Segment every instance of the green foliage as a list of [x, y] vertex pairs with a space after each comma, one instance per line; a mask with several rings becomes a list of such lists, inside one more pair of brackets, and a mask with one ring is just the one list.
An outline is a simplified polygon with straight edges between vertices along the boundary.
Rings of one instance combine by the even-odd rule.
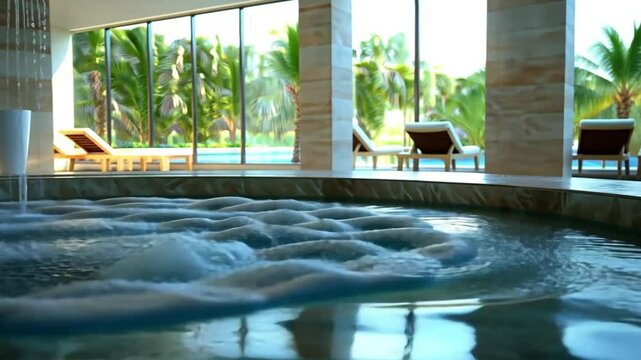
[[77, 126], [88, 127], [92, 128], [103, 136], [106, 125], [106, 97], [105, 78], [106, 74], [105, 61], [105, 52], [104, 31], [89, 31], [89, 32], [73, 34], [73, 61], [74, 67], [75, 111], [74, 115]]
[[[629, 45], [625, 44], [618, 33], [611, 27], [604, 28], [606, 41], [595, 44], [592, 50], [595, 61], [582, 57], [577, 57], [575, 71], [574, 124], [576, 129], [580, 120], [587, 118], [634, 118], [637, 122], [641, 120], [640, 116], [641, 96], [641, 25], [636, 25], [634, 29], [633, 38]], [[630, 148], [630, 152], [637, 153], [641, 145], [641, 136], [638, 129], [633, 136]]]
[[414, 95], [413, 84], [413, 68], [410, 64], [409, 53], [404, 34], [400, 33], [392, 37], [386, 42], [378, 35], [373, 35], [366, 41], [361, 42], [359, 50], [354, 53], [354, 93], [355, 115], [360, 125], [370, 134], [376, 134], [382, 129], [385, 123], [385, 114], [387, 110], [398, 109], [406, 113], [413, 108], [413, 99]]
[[[241, 88], [239, 50], [237, 46], [223, 46], [218, 38], [200, 37], [196, 38], [197, 82], [192, 82], [192, 59], [190, 39], [180, 39], [168, 44], [163, 35], [155, 34], [153, 44], [153, 87], [155, 127], [153, 133], [155, 146], [163, 146], [170, 142], [177, 146], [188, 146], [192, 141], [192, 93], [195, 86], [198, 115], [198, 141], [209, 146], [238, 146]], [[274, 42], [274, 51], [267, 54], [256, 54], [250, 46], [245, 49], [248, 64], [256, 64], [254, 68], [247, 68], [245, 80], [248, 104], [247, 114], [250, 133], [270, 133], [278, 139], [294, 128], [294, 107], [286, 84], [295, 84], [297, 95], [298, 79], [298, 35], [296, 27], [288, 26], [283, 36]], [[148, 59], [145, 26], [111, 30], [112, 65], [113, 130], [116, 146], [145, 146], [149, 145], [147, 73]], [[101, 123], [100, 110], [105, 111], [106, 88], [105, 83], [105, 42], [103, 30], [74, 34], [74, 77], [76, 96], [76, 126], [87, 126], [98, 130], [107, 126]], [[106, 123], [106, 114], [102, 114], [102, 121]]]
[[442, 81], [443, 86], [439, 88], [439, 92], [443, 91], [435, 106], [428, 115], [429, 118], [435, 120], [448, 120], [452, 122], [454, 126], [460, 129], [465, 133], [461, 140], [465, 145], [477, 145], [483, 148], [485, 144], [485, 71], [481, 70], [466, 78], [457, 79], [454, 83]]

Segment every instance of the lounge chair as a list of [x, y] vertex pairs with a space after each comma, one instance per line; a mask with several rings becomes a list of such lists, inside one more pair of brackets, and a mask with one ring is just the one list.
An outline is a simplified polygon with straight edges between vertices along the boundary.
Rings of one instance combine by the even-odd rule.
[[73, 171], [74, 169], [76, 160], [81, 160], [86, 158], [87, 154], [85, 151], [79, 148], [67, 148], [63, 146], [58, 144], [54, 141], [53, 149], [54, 153], [54, 159], [61, 159], [68, 160], [67, 171]]
[[92, 130], [88, 128], [75, 128], [63, 130], [59, 132], [75, 143], [75, 145], [87, 153], [81, 158], [86, 159], [97, 160], [101, 162], [101, 171], [109, 171], [112, 160], [116, 162], [118, 171], [123, 171], [126, 164], [129, 170], [133, 170], [133, 161], [140, 161], [140, 167], [141, 171], [146, 171], [148, 163], [157, 160], [160, 162], [160, 171], [169, 171], [171, 159], [181, 158], [185, 160], [188, 169], [192, 171], [192, 163], [193, 155], [191, 149], [183, 148], [138, 148], [116, 149], [113, 148]]
[[622, 163], [625, 163], [625, 174], [629, 175], [630, 159], [629, 148], [629, 144], [635, 125], [633, 119], [591, 119], [580, 121], [579, 126], [578, 145], [575, 151], [573, 151], [573, 159], [578, 160], [578, 172], [582, 173], [583, 160], [600, 160], [605, 161], [609, 160], [617, 162], [618, 175], [621, 176], [621, 171]]
[[419, 159], [426, 158], [440, 159], [444, 161], [445, 167], [445, 171], [450, 171], [450, 164], [455, 171], [456, 169], [456, 159], [472, 158], [474, 160], [475, 170], [479, 170], [479, 164], [480, 148], [477, 146], [463, 146], [450, 121], [439, 121], [437, 122], [423, 122], [406, 124], [405, 130], [414, 143], [414, 144], [409, 152], [403, 152], [398, 154], [398, 171], [402, 170], [401, 164], [404, 159], [413, 159], [413, 170], [418, 172], [418, 167]]
[[399, 146], [379, 147], [375, 146], [367, 135], [357, 123], [353, 123], [353, 167], [355, 167], [356, 161], [358, 156], [365, 157], [372, 157], [372, 161], [373, 169], [376, 169], [377, 165], [377, 156], [390, 156], [394, 157], [399, 153], [405, 150], [404, 148]]

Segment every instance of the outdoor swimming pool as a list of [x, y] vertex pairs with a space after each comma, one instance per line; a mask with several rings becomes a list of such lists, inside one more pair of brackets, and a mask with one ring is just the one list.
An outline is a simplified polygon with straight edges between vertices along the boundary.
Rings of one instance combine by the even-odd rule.
[[[249, 164], [291, 164], [292, 148], [278, 147], [269, 148], [251, 147], [247, 149], [246, 162]], [[198, 149], [197, 161], [202, 164], [236, 164], [240, 163], [240, 149], [235, 148], [231, 149]], [[443, 169], [443, 163], [441, 160], [433, 159], [420, 159], [420, 168], [428, 168]], [[395, 169], [395, 160], [388, 156], [380, 156], [378, 160], [378, 167], [381, 168]], [[583, 166], [585, 170], [596, 170], [603, 169], [603, 165], [601, 161], [593, 160], [585, 160]], [[461, 159], [457, 161], [457, 167], [463, 169], [474, 169], [474, 164], [472, 159]], [[371, 168], [371, 158], [364, 159], [359, 157], [356, 164], [356, 169], [364, 169]], [[630, 160], [630, 166], [634, 174], [638, 166], [638, 160], [636, 156], [632, 156]], [[608, 161], [605, 165], [606, 170], [616, 171], [618, 165], [613, 161]], [[485, 157], [481, 154], [480, 161], [480, 167], [485, 168]], [[575, 159], [572, 163], [572, 170], [578, 170], [578, 163]]]
[[207, 199], [125, 198], [30, 202], [27, 214], [14, 214], [15, 203], [0, 205], [0, 358], [137, 358], [172, 359], [251, 358], [272, 359], [319, 358], [347, 359], [512, 358], [634, 358], [641, 335], [641, 252], [639, 234], [558, 218], [501, 212], [400, 207], [387, 204], [362, 205], [288, 200], [253, 200], [236, 197]]

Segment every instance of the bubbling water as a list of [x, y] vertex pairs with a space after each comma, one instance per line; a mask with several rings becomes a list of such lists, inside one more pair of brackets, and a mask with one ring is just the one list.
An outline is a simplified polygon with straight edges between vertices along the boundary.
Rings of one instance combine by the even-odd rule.
[[5, 296], [0, 299], [0, 331], [7, 333], [36, 333], [127, 330], [231, 315], [276, 306], [314, 302], [427, 287], [440, 269], [465, 263], [475, 257], [475, 247], [433, 229], [430, 225], [414, 217], [379, 214], [375, 211], [345, 207], [340, 205], [289, 200], [270, 200], [256, 201], [236, 196], [201, 201], [130, 198], [111, 199], [102, 201], [38, 202], [29, 205], [31, 219], [17, 222], [8, 219], [0, 224], [0, 229], [5, 236], [0, 254], [0, 265], [7, 276], [4, 281]]
[[[0, 205], [0, 273], [0, 333], [25, 335], [118, 332], [163, 327], [215, 318], [240, 315], [268, 308], [324, 302], [357, 301], [433, 300], [519, 298], [561, 293], [592, 279], [588, 270], [579, 263], [567, 261], [563, 243], [554, 242], [547, 250], [535, 242], [505, 241], [511, 232], [496, 233], [482, 218], [452, 216], [462, 228], [453, 230], [444, 225], [442, 212], [432, 218], [435, 212], [347, 206], [335, 203], [307, 202], [292, 200], [255, 200], [239, 197], [222, 197], [204, 200], [149, 198], [122, 198], [99, 200], [39, 201], [28, 204], [28, 214], [19, 217], [11, 214], [8, 204]], [[501, 285], [482, 280], [501, 276]], [[509, 277], [510, 271], [526, 276]], [[474, 228], [465, 230], [466, 220]], [[562, 271], [573, 276], [559, 276]]]

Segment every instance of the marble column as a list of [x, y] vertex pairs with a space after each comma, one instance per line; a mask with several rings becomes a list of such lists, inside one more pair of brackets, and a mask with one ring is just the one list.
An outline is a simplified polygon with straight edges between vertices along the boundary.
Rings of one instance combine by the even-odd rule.
[[11, 109], [27, 109], [32, 111], [28, 169], [28, 174], [44, 174], [53, 172], [53, 157], [52, 142], [53, 130], [50, 40], [49, 0], [0, 0], [0, 108]]
[[312, 170], [350, 171], [352, 166], [351, 156], [352, 142], [352, 119], [353, 115], [352, 94], [352, 57], [351, 34], [351, 0], [299, 0], [300, 89], [301, 111], [300, 135], [301, 149], [301, 169]]
[[486, 173], [517, 175], [571, 176], [571, 150], [572, 140], [574, 41], [574, 0], [488, 0], [487, 29], [487, 53], [486, 134]]

